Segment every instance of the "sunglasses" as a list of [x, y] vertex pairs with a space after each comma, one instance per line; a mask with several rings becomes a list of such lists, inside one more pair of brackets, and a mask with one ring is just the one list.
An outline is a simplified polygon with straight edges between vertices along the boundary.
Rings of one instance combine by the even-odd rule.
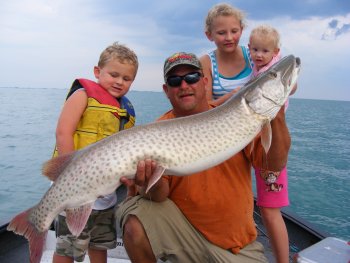
[[202, 75], [200, 72], [191, 72], [193, 73], [189, 73], [183, 76], [169, 76], [166, 81], [169, 86], [174, 87], [179, 87], [181, 84], [183, 79], [187, 84], [192, 84], [197, 83], [200, 79]]

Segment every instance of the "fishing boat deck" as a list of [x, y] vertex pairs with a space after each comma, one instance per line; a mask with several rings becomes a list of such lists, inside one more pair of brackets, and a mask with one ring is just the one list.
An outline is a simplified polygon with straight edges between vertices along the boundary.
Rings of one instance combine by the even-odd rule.
[[[294, 255], [298, 252], [314, 244], [328, 236], [328, 234], [318, 230], [309, 223], [289, 211], [282, 210], [282, 214], [286, 224], [289, 235], [290, 245], [290, 263]], [[0, 262], [4, 263], [23, 262], [29, 262], [29, 253], [27, 240], [23, 237], [7, 231], [6, 228], [8, 223], [0, 222]], [[271, 248], [267, 234], [262, 222], [259, 209], [255, 205], [254, 212], [254, 220], [255, 220], [258, 233], [258, 241], [264, 245], [265, 249], [265, 254], [270, 262], [274, 262]], [[52, 262], [52, 257], [55, 239], [53, 231], [50, 231], [49, 237], [51, 240], [51, 248], [43, 255], [42, 262]], [[108, 262], [115, 262], [122, 263], [131, 261], [123, 259], [117, 259], [118, 254], [123, 248], [117, 247], [117, 250], [109, 251], [111, 258], [109, 258]], [[118, 200], [122, 200], [126, 193], [123, 189], [118, 190]], [[84, 262], [89, 262], [87, 256]]]
[[[29, 253], [27, 240], [23, 237], [17, 235], [12, 232], [9, 232], [4, 229], [2, 229], [0, 233], [1, 236], [0, 241], [0, 262], [5, 263], [21, 262], [26, 263], [24, 262], [29, 262]], [[272, 253], [269, 244], [268, 238], [264, 233], [259, 230], [258, 240], [262, 243], [266, 249], [266, 256], [272, 261]], [[53, 250], [49, 250], [48, 253], [44, 254], [42, 260], [44, 262], [52, 262], [52, 256]], [[114, 262], [129, 262], [129, 261], [122, 259], [118, 259]], [[3, 228], [7, 227], [4, 224]], [[88, 257], [85, 258], [88, 259]]]
[[[0, 227], [0, 262], [4, 263], [23, 262], [29, 262], [29, 253], [27, 240], [23, 237], [15, 234], [6, 230], [7, 224]], [[309, 233], [300, 231], [300, 227], [295, 226], [289, 221], [292, 219], [284, 217], [286, 222], [289, 234], [290, 240], [290, 261], [291, 263], [294, 254], [307, 247], [319, 241], [322, 237], [316, 237], [314, 234], [316, 233]], [[270, 244], [264, 227], [262, 223], [260, 215], [257, 209], [256, 210], [254, 216], [257, 225], [258, 235], [258, 241], [262, 243], [265, 248], [265, 253], [268, 258], [270, 262], [274, 262]], [[51, 262], [53, 249], [44, 255], [47, 258], [43, 258], [43, 262]], [[129, 262], [126, 260], [118, 259], [114, 262]]]

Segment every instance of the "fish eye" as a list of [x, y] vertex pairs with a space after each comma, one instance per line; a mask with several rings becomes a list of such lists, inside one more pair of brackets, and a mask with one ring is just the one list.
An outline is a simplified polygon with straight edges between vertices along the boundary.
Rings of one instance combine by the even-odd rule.
[[277, 72], [275, 71], [270, 71], [270, 74], [269, 74], [271, 78], [277, 78]]

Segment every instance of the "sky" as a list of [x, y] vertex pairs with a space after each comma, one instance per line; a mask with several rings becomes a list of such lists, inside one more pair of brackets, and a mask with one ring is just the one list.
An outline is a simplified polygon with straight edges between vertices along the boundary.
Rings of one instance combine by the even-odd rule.
[[[117, 41], [133, 49], [138, 56], [140, 65], [132, 90], [145, 91], [161, 91], [163, 82], [162, 71], [165, 58], [178, 51], [192, 52], [200, 56], [215, 48], [214, 44], [207, 39], [204, 32], [204, 21], [208, 11], [212, 6], [223, 1], [200, 0], [60, 0], [13, 0], [0, 2], [0, 87], [17, 87], [69, 89], [74, 79], [79, 78], [94, 79], [93, 68], [97, 63], [100, 53], [109, 45]], [[282, 56], [292, 54], [301, 58], [302, 68], [298, 83], [298, 89], [293, 97], [309, 99], [344, 100], [350, 101], [349, 82], [346, 78], [350, 73], [350, 0], [345, 0], [235, 0], [226, 2], [246, 12], [246, 25], [240, 43], [247, 46], [249, 34], [252, 28], [260, 24], [268, 24], [280, 31]]]

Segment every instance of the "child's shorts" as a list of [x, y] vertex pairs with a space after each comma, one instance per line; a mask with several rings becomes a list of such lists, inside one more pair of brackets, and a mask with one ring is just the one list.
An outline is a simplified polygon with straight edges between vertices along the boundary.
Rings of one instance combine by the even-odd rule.
[[57, 239], [56, 248], [56, 255], [72, 257], [75, 261], [80, 262], [84, 261], [85, 254], [89, 247], [90, 248], [102, 250], [112, 249], [116, 247], [116, 229], [114, 213], [115, 207], [104, 210], [93, 210], [85, 227], [79, 237], [76, 237], [71, 234], [66, 223], [65, 216], [59, 215], [55, 223], [55, 227]]
[[284, 207], [289, 205], [288, 190], [287, 170], [285, 166], [279, 174], [271, 171], [262, 171], [259, 169], [255, 169], [256, 182], [257, 194], [257, 205], [261, 207], [278, 208]]

